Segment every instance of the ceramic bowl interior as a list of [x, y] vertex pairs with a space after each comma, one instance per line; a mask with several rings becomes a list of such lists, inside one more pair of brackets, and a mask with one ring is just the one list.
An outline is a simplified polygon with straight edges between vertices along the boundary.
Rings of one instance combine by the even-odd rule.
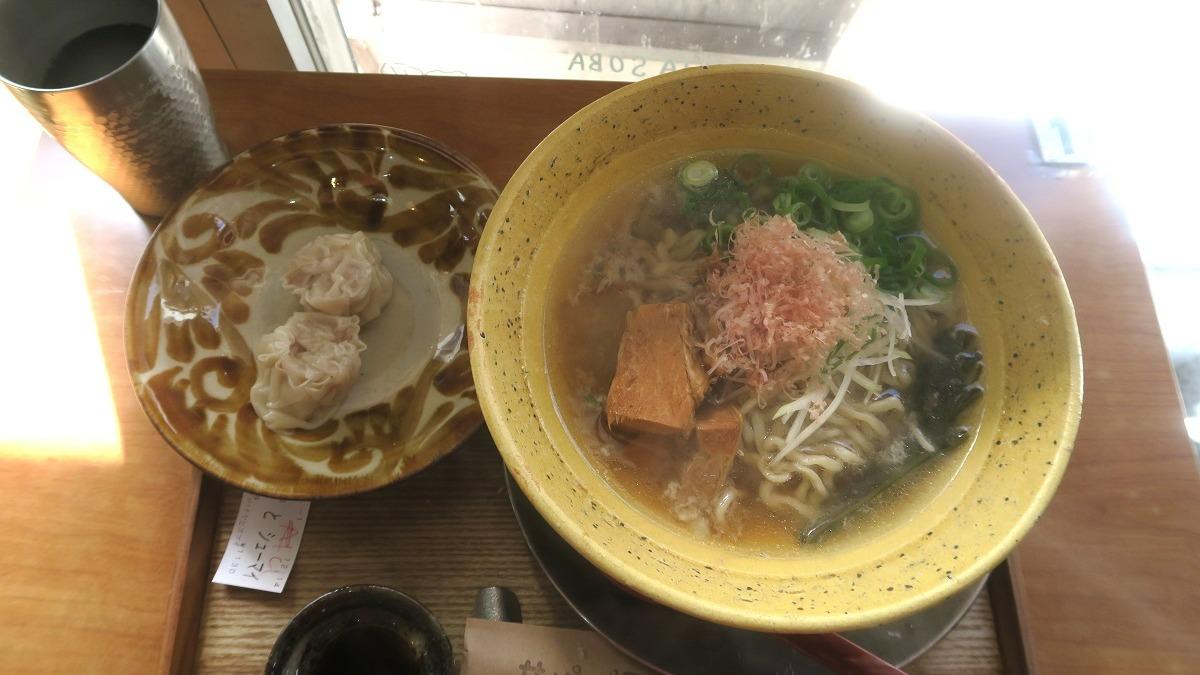
[[[167, 441], [187, 459], [216, 477], [252, 492], [287, 498], [331, 497], [370, 490], [411, 475], [450, 451], [481, 423], [463, 337], [466, 296], [475, 245], [497, 193], [471, 164], [430, 139], [404, 131], [369, 125], [338, 125], [292, 133], [242, 152], [181, 202], [156, 229], [135, 272], [126, 311], [126, 354], [135, 389], [143, 408]], [[281, 287], [281, 278], [294, 252], [321, 234], [365, 232], [395, 280], [392, 296], [379, 317], [364, 325], [360, 336], [366, 344], [360, 376], [334, 417], [318, 428], [277, 434], [260, 421], [248, 399], [256, 372], [253, 350], [260, 339], [301, 309], [296, 298]]]
[[[1000, 562], [1044, 510], [1067, 464], [1077, 426], [1082, 394], [1080, 347], [1071, 303], [1057, 264], [1032, 217], [1000, 178], [967, 147], [929, 119], [885, 105], [850, 83], [806, 71], [763, 66], [728, 66], [686, 70], [627, 86], [582, 109], [547, 137], [524, 162], [501, 195], [481, 241], [471, 284], [468, 324], [473, 369], [487, 423], [512, 474], [541, 514], [569, 543], [610, 576], [658, 602], [711, 621], [765, 632], [823, 632], [875, 625], [922, 609], [968, 586]], [[927, 231], [956, 261], [970, 321], [979, 328], [985, 363], [981, 420], [975, 437], [880, 518], [845, 537], [784, 552], [767, 552], [705, 542], [645, 511], [602, 478], [568, 432], [554, 405], [545, 349], [546, 293], [557, 259], [572, 243], [585, 213], [616, 188], [656, 166], [696, 153], [721, 149], [782, 150], [866, 175], [884, 175], [917, 191]]]

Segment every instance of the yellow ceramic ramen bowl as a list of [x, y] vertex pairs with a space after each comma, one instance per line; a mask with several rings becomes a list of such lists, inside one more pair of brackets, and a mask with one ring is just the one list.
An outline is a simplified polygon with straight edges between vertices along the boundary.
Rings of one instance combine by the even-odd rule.
[[[692, 68], [627, 86], [582, 109], [549, 135], [523, 163], [504, 190], [486, 226], [473, 269], [468, 314], [472, 369], [485, 418], [511, 472], [537, 509], [568, 542], [608, 575], [658, 602], [711, 621], [763, 632], [826, 632], [870, 626], [920, 610], [971, 584], [999, 563], [1031, 527], [1054, 493], [1070, 456], [1082, 403], [1081, 351], [1070, 298], [1056, 262], [1034, 220], [1002, 180], [965, 145], [927, 118], [885, 105], [857, 86], [813, 72], [765, 66]], [[570, 245], [585, 213], [614, 189], [653, 167], [700, 152], [724, 149], [780, 150], [869, 175], [884, 175], [919, 192], [926, 229], [957, 263], [969, 318], [980, 330], [985, 392], [977, 434], [874, 522], [826, 542], [764, 552], [699, 540], [627, 499], [597, 472], [565, 427], [552, 398], [545, 348], [546, 290], [556, 258]]]

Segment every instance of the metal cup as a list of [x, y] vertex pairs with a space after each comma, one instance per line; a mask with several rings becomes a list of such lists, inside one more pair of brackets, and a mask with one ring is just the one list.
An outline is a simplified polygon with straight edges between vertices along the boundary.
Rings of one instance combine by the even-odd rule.
[[205, 176], [229, 158], [216, 130], [206, 90], [173, 16], [161, 0], [0, 0], [0, 78], [43, 127], [80, 161], [114, 187], [143, 216], [161, 216]]

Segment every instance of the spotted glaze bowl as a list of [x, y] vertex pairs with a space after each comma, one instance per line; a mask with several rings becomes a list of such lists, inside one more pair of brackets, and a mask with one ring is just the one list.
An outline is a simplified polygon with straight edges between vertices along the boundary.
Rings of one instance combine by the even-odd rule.
[[[428, 138], [400, 130], [370, 125], [335, 125], [297, 132], [265, 142], [238, 155], [168, 213], [153, 235], [133, 276], [125, 316], [126, 356], [137, 396], [149, 418], [174, 449], [204, 471], [246, 490], [275, 497], [304, 499], [345, 495], [376, 488], [415, 473], [455, 447], [482, 422], [463, 338], [466, 296], [474, 249], [497, 192], [472, 164]], [[381, 315], [362, 327], [362, 372], [334, 417], [318, 428], [277, 434], [261, 422], [248, 399], [256, 374], [253, 350], [260, 337], [286, 321], [301, 306], [279, 283], [293, 252], [321, 234], [361, 231], [374, 243], [395, 281], [392, 296]]]
[[[486, 421], [509, 468], [524, 493], [559, 534], [605, 573], [653, 600], [709, 621], [767, 632], [829, 632], [877, 625], [925, 608], [965, 588], [998, 564], [1027, 532], [1053, 495], [1069, 459], [1079, 418], [1082, 394], [1081, 352], [1072, 305], [1056, 261], [1034, 220], [1003, 181], [971, 150], [931, 120], [881, 103], [858, 86], [821, 74], [777, 67], [743, 65], [689, 69], [628, 85], [580, 110], [543, 140], [518, 169], [497, 202], [480, 243], [470, 289], [468, 323], [472, 368]], [[723, 149], [782, 150], [865, 175], [885, 175], [919, 192], [927, 232], [956, 260], [969, 318], [978, 328], [985, 363], [980, 423], [973, 437], [871, 522], [826, 542], [766, 551], [705, 541], [643, 509], [602, 478], [568, 431], [555, 406], [545, 350], [546, 293], [556, 259], [571, 245], [584, 214], [613, 190], [650, 169], [697, 152]]]

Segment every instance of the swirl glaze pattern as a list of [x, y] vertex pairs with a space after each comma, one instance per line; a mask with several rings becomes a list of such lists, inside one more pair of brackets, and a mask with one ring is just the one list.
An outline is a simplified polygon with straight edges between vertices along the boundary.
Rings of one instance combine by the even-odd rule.
[[[126, 311], [126, 354], [139, 402], [164, 437], [183, 456], [216, 477], [250, 491], [286, 498], [328, 497], [370, 490], [412, 474], [451, 450], [481, 423], [464, 337], [465, 292], [478, 239], [498, 193], [474, 166], [422, 136], [372, 125], [336, 125], [297, 132], [268, 141], [237, 156], [171, 211], [153, 236], [134, 275]], [[283, 434], [271, 431], [258, 418], [248, 400], [255, 373], [253, 346], [266, 325], [287, 313], [287, 298], [274, 288], [291, 252], [316, 236], [333, 231], [367, 232], [391, 267], [408, 267], [397, 279], [409, 279], [408, 303], [386, 311], [405, 312], [367, 340], [380, 362], [408, 364], [392, 375], [368, 385], [371, 391], [320, 428]], [[414, 332], [410, 339], [386, 332], [398, 326]]]

